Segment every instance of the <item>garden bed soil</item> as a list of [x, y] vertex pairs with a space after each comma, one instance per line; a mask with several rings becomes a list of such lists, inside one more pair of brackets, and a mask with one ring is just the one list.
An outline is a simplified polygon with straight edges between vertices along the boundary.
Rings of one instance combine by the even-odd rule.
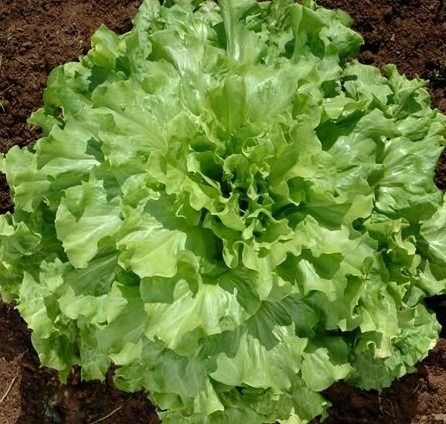
[[[102, 22], [120, 33], [128, 30], [140, 0], [0, 0], [0, 104], [0, 151], [4, 152], [14, 145], [24, 146], [34, 142], [40, 133], [26, 124], [26, 119], [41, 103], [47, 75], [57, 65], [75, 59], [89, 48], [89, 37]], [[39, 366], [38, 358], [32, 347], [29, 332], [13, 307], [0, 303], [0, 424], [39, 424], [52, 423], [79, 424], [100, 422], [105, 424], [138, 423], [159, 423], [154, 410], [143, 394], [126, 395], [113, 388], [109, 378], [103, 385], [97, 382], [84, 383], [80, 381], [78, 370], [74, 370], [67, 385], [60, 383], [55, 372]], [[319, 0], [323, 6], [346, 9], [356, 21], [355, 28], [365, 36], [366, 42], [361, 55], [362, 61], [380, 66], [387, 63], [394, 63], [409, 76], [419, 76], [430, 79], [429, 87], [435, 105], [446, 112], [446, 2], [442, 0]], [[425, 424], [446, 423], [446, 339], [441, 338], [436, 347], [418, 367], [418, 372], [404, 378], [382, 393], [358, 391], [343, 384], [336, 384], [325, 393], [333, 405], [327, 424], [383, 424]], [[444, 296], [429, 300], [429, 304], [446, 328], [446, 301]], [[0, 212], [10, 210], [11, 206], [5, 181], [0, 179]], [[437, 166], [437, 186], [446, 189], [446, 160]]]

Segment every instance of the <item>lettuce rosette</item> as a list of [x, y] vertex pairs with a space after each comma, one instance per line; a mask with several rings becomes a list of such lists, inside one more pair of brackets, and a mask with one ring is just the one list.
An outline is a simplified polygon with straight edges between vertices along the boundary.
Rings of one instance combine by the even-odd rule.
[[446, 291], [446, 208], [432, 178], [446, 136], [446, 118], [432, 107], [423, 80], [408, 80], [391, 65], [381, 70], [355, 61], [362, 38], [350, 28], [351, 20], [345, 13], [321, 8], [312, 1], [273, 0], [169, 1], [144, 0], [131, 31], [121, 36], [102, 26], [93, 37], [91, 50], [77, 62], [57, 67], [49, 77], [43, 105], [29, 120], [43, 130], [43, 137], [30, 148], [13, 147], [2, 160], [16, 210], [0, 217], [0, 287], [2, 298], [15, 304], [32, 331], [32, 341], [43, 365], [57, 369], [65, 379], [74, 365], [80, 365], [83, 379], [103, 379], [112, 364], [116, 387], [129, 392], [144, 390], [157, 407], [164, 424], [306, 423], [317, 415], [326, 416], [328, 403], [320, 393], [339, 379], [361, 388], [381, 389], [413, 369], [435, 344], [441, 327], [423, 299]]

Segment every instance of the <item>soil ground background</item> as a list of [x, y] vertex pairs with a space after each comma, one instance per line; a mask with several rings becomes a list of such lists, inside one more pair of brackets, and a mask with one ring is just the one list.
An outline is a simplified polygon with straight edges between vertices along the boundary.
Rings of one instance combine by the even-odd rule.
[[[25, 123], [32, 111], [40, 106], [47, 75], [56, 65], [74, 60], [89, 48], [89, 37], [102, 22], [120, 33], [127, 30], [141, 0], [0, 0], [0, 123], [0, 151], [5, 152], [14, 145], [24, 146], [33, 142], [39, 137], [39, 132]], [[53, 371], [40, 367], [31, 343], [29, 332], [13, 307], [0, 303], [0, 424], [92, 424], [98, 422], [109, 424], [159, 423], [153, 408], [143, 394], [126, 395], [115, 390], [109, 380], [105, 384], [80, 382], [78, 370], [73, 372], [67, 385], [61, 384]], [[386, 63], [394, 63], [409, 76], [417, 75], [430, 80], [429, 88], [432, 94], [434, 105], [446, 112], [446, 0], [318, 0], [321, 5], [334, 8], [340, 7], [349, 12], [355, 20], [355, 28], [364, 35], [366, 42], [361, 55], [361, 61], [381, 66]], [[417, 373], [407, 376], [382, 393], [355, 390], [342, 384], [337, 384], [327, 391], [326, 395], [333, 405], [327, 424], [431, 424], [446, 423], [446, 338], [441, 338], [429, 357], [419, 365]], [[446, 297], [436, 297], [428, 302], [446, 329]], [[0, 179], [0, 213], [12, 209], [4, 179]], [[437, 185], [446, 190], [446, 158], [438, 164]]]

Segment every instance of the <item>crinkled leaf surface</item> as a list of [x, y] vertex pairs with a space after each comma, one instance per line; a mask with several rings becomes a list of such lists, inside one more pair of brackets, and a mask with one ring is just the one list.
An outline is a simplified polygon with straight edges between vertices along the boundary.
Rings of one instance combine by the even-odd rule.
[[319, 392], [341, 379], [364, 388], [381, 389], [410, 370], [434, 346], [440, 325], [423, 304], [423, 298], [446, 291], [446, 211], [441, 194], [433, 184], [434, 170], [446, 132], [446, 118], [433, 108], [422, 80], [409, 81], [390, 65], [384, 73], [354, 60], [363, 39], [352, 30], [347, 14], [318, 7], [312, 0], [234, 1], [168, 1], [163, 7], [155, 0], [144, 0], [131, 31], [119, 36], [102, 26], [92, 38], [92, 49], [78, 61], [56, 68], [49, 77], [43, 106], [29, 121], [41, 127], [45, 136], [30, 148], [13, 148], [1, 162], [15, 201], [15, 213], [0, 216], [0, 289], [4, 299], [15, 302], [33, 332], [33, 341], [43, 364], [58, 369], [64, 378], [75, 363], [81, 365], [83, 379], [103, 379], [111, 363], [116, 364], [115, 383], [125, 391], [145, 390], [158, 408], [164, 424], [305, 423], [318, 414], [324, 416], [328, 405]]

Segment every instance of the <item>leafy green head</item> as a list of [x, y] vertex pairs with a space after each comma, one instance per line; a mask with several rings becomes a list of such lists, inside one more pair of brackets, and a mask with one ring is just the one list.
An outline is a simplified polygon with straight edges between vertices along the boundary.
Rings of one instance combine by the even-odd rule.
[[12, 149], [1, 162], [14, 198], [15, 212], [0, 217], [0, 289], [5, 300], [14, 301], [33, 332], [33, 342], [43, 364], [57, 369], [65, 379], [73, 365], [80, 364], [84, 379], [102, 379], [112, 363], [116, 364], [115, 383], [125, 391], [145, 390], [158, 407], [164, 423], [304, 423], [326, 413], [327, 403], [319, 393], [341, 378], [359, 387], [380, 389], [411, 370], [435, 343], [440, 325], [423, 304], [424, 297], [445, 292], [446, 207], [432, 177], [446, 132], [446, 118], [430, 106], [430, 99], [422, 81], [409, 81], [390, 65], [382, 72], [354, 60], [363, 39], [349, 28], [350, 20], [346, 13], [319, 8], [313, 1], [276, 0], [259, 3], [249, 0], [194, 1], [176, 0], [161, 6], [156, 0], [145, 0], [129, 33], [119, 36], [102, 26], [92, 38], [92, 49], [78, 62], [58, 67], [50, 74], [43, 107], [30, 118], [45, 134], [33, 147]]

